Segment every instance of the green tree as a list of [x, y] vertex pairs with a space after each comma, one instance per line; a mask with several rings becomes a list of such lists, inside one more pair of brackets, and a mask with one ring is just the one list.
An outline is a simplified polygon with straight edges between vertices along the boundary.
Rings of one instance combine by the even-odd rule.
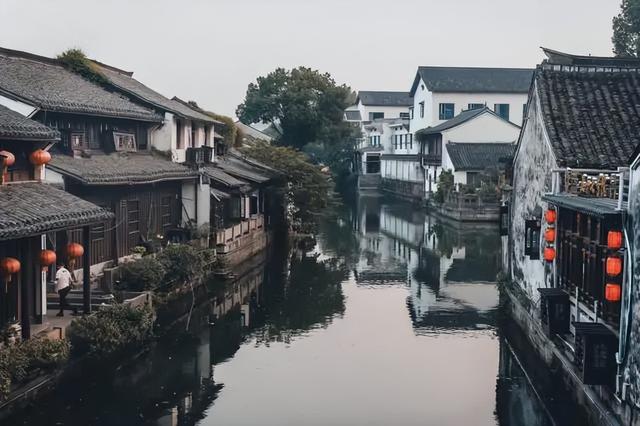
[[273, 146], [264, 142], [258, 142], [250, 146], [241, 147], [241, 152], [250, 157], [282, 173], [286, 181], [285, 192], [285, 202], [289, 206], [288, 211], [289, 220], [293, 229], [300, 232], [313, 232], [318, 224], [317, 219], [319, 213], [327, 204], [331, 185], [328, 174], [322, 172], [320, 167], [311, 163], [307, 155], [291, 147]]
[[613, 18], [613, 35], [612, 40], [614, 48], [614, 52], [616, 56], [625, 57], [640, 57], [640, 0], [622, 0], [621, 9], [621, 13], [617, 16]]
[[332, 161], [333, 155], [352, 143], [353, 128], [343, 121], [343, 114], [353, 97], [351, 90], [345, 85], [338, 85], [329, 74], [303, 67], [290, 70], [279, 68], [249, 85], [244, 102], [238, 106], [236, 113], [241, 121], [249, 123], [261, 122], [270, 124], [272, 129], [276, 130], [278, 144], [302, 149], [311, 143], [317, 145], [310, 151], [318, 162], [339, 164], [339, 161]]

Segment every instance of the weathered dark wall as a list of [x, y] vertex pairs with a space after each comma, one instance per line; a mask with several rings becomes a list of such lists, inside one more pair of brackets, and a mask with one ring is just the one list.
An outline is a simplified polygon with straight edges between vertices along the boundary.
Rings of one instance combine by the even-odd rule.
[[630, 384], [629, 397], [633, 403], [640, 404], [640, 169], [632, 171], [630, 182], [629, 213], [627, 224], [627, 234], [629, 238], [629, 252], [632, 269], [632, 280], [626, 283], [631, 285], [630, 317], [625, 311], [625, 303], [622, 307], [621, 318], [627, 318], [630, 322], [630, 331], [626, 348], [627, 352], [623, 364], [623, 381]]
[[[531, 260], [524, 254], [525, 246], [525, 220], [537, 218], [542, 220], [542, 213], [548, 205], [540, 199], [544, 193], [551, 191], [552, 170], [556, 167], [556, 162], [544, 132], [538, 105], [536, 92], [534, 91], [528, 118], [524, 128], [513, 169], [513, 191], [511, 201], [511, 216], [509, 250], [511, 262], [511, 278], [520, 285], [532, 300], [537, 300], [538, 296], [537, 288], [544, 287], [545, 271], [543, 260]], [[540, 243], [541, 250], [544, 245]]]

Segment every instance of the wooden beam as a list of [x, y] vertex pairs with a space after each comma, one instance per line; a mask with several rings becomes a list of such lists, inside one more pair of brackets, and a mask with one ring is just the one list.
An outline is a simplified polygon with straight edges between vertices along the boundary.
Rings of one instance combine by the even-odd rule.
[[82, 237], [84, 250], [83, 257], [83, 310], [85, 314], [91, 313], [91, 289], [90, 276], [91, 258], [90, 251], [91, 249], [90, 226], [85, 226], [82, 230]]

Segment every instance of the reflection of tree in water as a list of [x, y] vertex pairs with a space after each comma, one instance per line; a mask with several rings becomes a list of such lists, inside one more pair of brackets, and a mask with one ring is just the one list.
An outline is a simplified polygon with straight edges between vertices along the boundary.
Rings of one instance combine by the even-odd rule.
[[255, 332], [258, 344], [263, 343], [268, 345], [270, 341], [279, 341], [290, 342], [293, 336], [299, 335], [311, 329], [319, 327], [326, 327], [332, 320], [333, 316], [343, 314], [345, 309], [345, 302], [341, 284], [348, 276], [348, 267], [338, 258], [324, 258], [317, 254], [306, 254], [293, 251], [289, 257], [288, 277], [281, 277], [269, 283], [270, 287], [264, 304], [265, 325]]
[[354, 230], [357, 216], [353, 214], [349, 214], [349, 210], [345, 205], [340, 207], [326, 215], [320, 222], [320, 232], [318, 238], [323, 248], [331, 255], [344, 260], [348, 264], [353, 265], [358, 261], [360, 248], [359, 240]]

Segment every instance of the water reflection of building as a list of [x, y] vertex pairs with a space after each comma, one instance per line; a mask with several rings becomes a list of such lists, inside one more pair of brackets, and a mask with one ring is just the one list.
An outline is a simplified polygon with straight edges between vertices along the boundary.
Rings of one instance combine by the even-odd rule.
[[549, 426], [554, 424], [543, 400], [530, 381], [506, 338], [500, 337], [500, 344], [499, 369], [496, 384], [496, 416], [500, 425], [543, 426]]
[[361, 255], [355, 269], [356, 280], [359, 285], [388, 284], [405, 284], [409, 290], [407, 305], [416, 330], [422, 331], [431, 328], [476, 328], [494, 324], [494, 313], [498, 297], [495, 281], [499, 268], [499, 238], [497, 230], [490, 227], [473, 225], [453, 227], [404, 203], [384, 204], [377, 198], [360, 198], [358, 206], [358, 234], [360, 241]]

